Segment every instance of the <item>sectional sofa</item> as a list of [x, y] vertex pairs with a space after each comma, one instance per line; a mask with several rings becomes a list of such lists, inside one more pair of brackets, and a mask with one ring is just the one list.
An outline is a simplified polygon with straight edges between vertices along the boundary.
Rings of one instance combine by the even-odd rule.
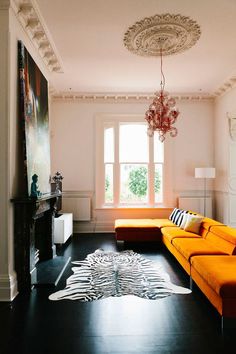
[[[236, 319], [236, 229], [223, 224], [215, 220], [188, 211], [175, 208], [168, 219], [116, 219], [115, 224], [116, 240], [131, 241], [161, 241], [177, 260], [190, 277], [190, 284], [194, 281], [216, 309], [221, 316], [222, 329], [227, 319]], [[198, 218], [198, 226], [192, 229], [184, 226], [183, 218], [191, 218], [184, 214], [190, 214], [194, 217]], [[182, 219], [173, 219], [173, 213], [178, 211]]]

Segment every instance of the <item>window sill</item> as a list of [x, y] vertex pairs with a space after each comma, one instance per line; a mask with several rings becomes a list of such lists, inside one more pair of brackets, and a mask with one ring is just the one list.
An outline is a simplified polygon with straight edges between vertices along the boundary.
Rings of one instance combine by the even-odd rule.
[[127, 206], [116, 206], [118, 207], [112, 206], [108, 206], [96, 207], [95, 210], [138, 210], [156, 210], [160, 209], [164, 210], [167, 209], [172, 209], [175, 207], [173, 206], [165, 206], [161, 205], [161, 206]]

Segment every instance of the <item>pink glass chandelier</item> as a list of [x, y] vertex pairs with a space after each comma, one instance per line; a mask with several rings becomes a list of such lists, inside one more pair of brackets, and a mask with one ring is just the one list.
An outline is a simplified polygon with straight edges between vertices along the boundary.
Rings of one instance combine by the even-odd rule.
[[165, 135], [169, 132], [171, 137], [175, 137], [177, 134], [177, 129], [172, 126], [176, 121], [179, 114], [179, 111], [175, 107], [176, 102], [174, 98], [169, 96], [168, 92], [164, 92], [165, 84], [165, 77], [163, 73], [162, 62], [162, 48], [160, 48], [161, 64], [161, 81], [160, 85], [161, 89], [157, 92], [155, 92], [155, 96], [153, 101], [148, 110], [146, 111], [145, 118], [148, 124], [147, 132], [148, 136], [153, 137], [155, 131], [159, 132], [159, 139], [162, 143], [165, 139]]

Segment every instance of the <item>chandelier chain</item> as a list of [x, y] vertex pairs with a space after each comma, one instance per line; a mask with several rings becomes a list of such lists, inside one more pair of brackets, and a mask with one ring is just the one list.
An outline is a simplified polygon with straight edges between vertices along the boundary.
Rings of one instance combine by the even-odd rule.
[[161, 90], [164, 91], [165, 85], [165, 77], [163, 71], [163, 61], [162, 46], [160, 49], [161, 65], [161, 80], [160, 87], [161, 85]]

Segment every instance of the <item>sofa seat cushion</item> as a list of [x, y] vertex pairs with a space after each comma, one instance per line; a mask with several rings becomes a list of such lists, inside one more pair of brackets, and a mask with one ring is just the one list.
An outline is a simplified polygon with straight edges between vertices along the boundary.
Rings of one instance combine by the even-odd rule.
[[161, 230], [154, 224], [152, 219], [116, 219], [115, 222], [115, 227], [116, 239], [118, 240], [132, 242], [137, 242], [156, 241], [160, 242], [162, 238]]
[[162, 233], [164, 237], [166, 237], [170, 243], [176, 238], [200, 238], [202, 237], [194, 233], [185, 231], [186, 230], [181, 229], [178, 227], [163, 227], [161, 230]]
[[201, 255], [223, 255], [227, 253], [225, 253], [215, 247], [210, 243], [206, 240], [202, 238], [175, 238], [172, 242], [173, 246], [189, 261], [192, 256]]
[[146, 230], [153, 229], [159, 229], [158, 226], [156, 226], [152, 219], [116, 219], [115, 222], [115, 231], [120, 230], [118, 229], [126, 230], [130, 230], [130, 229], [138, 231], [141, 229], [148, 229]]
[[191, 258], [191, 265], [211, 288], [219, 295], [223, 298], [231, 298], [236, 297], [236, 256], [197, 256]]
[[159, 228], [168, 227], [175, 227], [176, 229], [176, 224], [174, 224], [171, 220], [167, 219], [153, 219], [153, 223]]

